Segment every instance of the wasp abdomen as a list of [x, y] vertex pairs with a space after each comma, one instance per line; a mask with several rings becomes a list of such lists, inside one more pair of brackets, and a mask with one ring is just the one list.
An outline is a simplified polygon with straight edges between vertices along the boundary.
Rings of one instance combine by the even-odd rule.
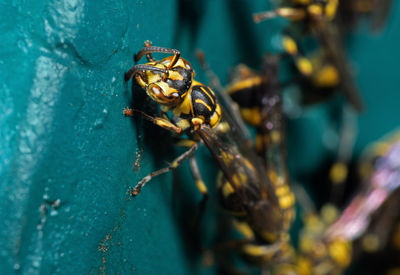
[[201, 118], [213, 128], [218, 122], [221, 116], [221, 110], [219, 104], [218, 104], [214, 93], [211, 89], [204, 85], [200, 84], [201, 85], [196, 85], [192, 86], [191, 95], [192, 104], [193, 108], [193, 113], [194, 117], [198, 117]]

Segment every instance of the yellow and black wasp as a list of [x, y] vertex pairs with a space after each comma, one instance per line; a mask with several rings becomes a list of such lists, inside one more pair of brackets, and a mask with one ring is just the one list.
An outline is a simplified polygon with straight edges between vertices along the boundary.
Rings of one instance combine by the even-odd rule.
[[[275, 55], [265, 57], [262, 74], [256, 73], [244, 65], [239, 65], [235, 70], [234, 74], [235, 78], [233, 83], [227, 88], [225, 93], [221, 90], [220, 94], [226, 94], [233, 98], [233, 103], [229, 99], [224, 99], [224, 103], [230, 106], [238, 105], [240, 114], [246, 123], [254, 126], [257, 130], [255, 146], [256, 151], [263, 161], [263, 168], [266, 172], [268, 179], [277, 195], [283, 222], [283, 232], [288, 232], [295, 215], [294, 207], [295, 199], [290, 187], [286, 161], [285, 129], [278, 73], [279, 57]], [[257, 264], [267, 266], [277, 262], [288, 261], [293, 254], [288, 234], [283, 234], [270, 245], [272, 239], [267, 235], [261, 235], [255, 230], [253, 225], [239, 219], [235, 224], [237, 230], [243, 235], [246, 240], [252, 242], [242, 246], [242, 252], [248, 260]], [[200, 55], [200, 60], [203, 67], [208, 74], [217, 91], [222, 89], [217, 78], [205, 61], [204, 56]], [[226, 186], [219, 181], [219, 186]]]
[[[335, 21], [339, 2], [338, 0], [307, 0], [303, 1], [291, 0], [289, 1], [283, 1], [282, 6], [273, 11], [259, 13], [253, 16], [256, 22], [266, 19], [278, 16], [286, 18], [293, 22], [287, 30], [283, 40], [283, 46], [287, 53], [293, 56], [294, 62], [300, 74], [303, 76], [301, 82], [304, 91], [310, 91], [311, 96], [316, 96], [322, 98], [332, 94], [333, 90], [339, 89], [344, 95], [349, 103], [358, 111], [363, 110], [363, 104], [361, 99], [343, 48], [342, 38]], [[306, 37], [313, 38], [320, 47], [320, 50], [310, 58], [305, 56], [299, 48], [296, 42], [303, 41]]]
[[257, 73], [246, 66], [242, 64], [236, 67], [233, 72], [233, 81], [227, 88], [227, 92], [230, 96], [239, 106], [240, 113], [246, 123], [256, 128], [255, 148], [257, 152], [264, 160], [268, 176], [273, 185], [282, 192], [282, 196], [288, 200], [281, 200], [281, 208], [285, 210], [284, 214], [285, 218], [286, 229], [288, 229], [294, 216], [294, 196], [290, 190], [289, 181], [289, 174], [287, 166], [286, 138], [285, 127], [285, 120], [282, 103], [282, 96], [279, 75], [280, 56], [276, 55], [267, 55], [264, 59], [261, 73]]
[[[161, 106], [162, 117], [155, 117], [128, 108], [123, 111], [125, 115], [130, 116], [138, 112], [155, 124], [175, 134], [181, 135], [186, 134], [189, 139], [181, 139], [180, 144], [189, 147], [187, 151], [173, 161], [169, 166], [151, 173], [140, 181], [131, 191], [132, 196], [138, 195], [144, 185], [154, 177], [178, 167], [185, 159], [190, 158], [190, 164], [198, 188], [203, 195], [207, 196], [207, 188], [202, 180], [194, 155], [200, 142], [206, 146], [218, 164], [221, 172], [218, 189], [223, 207], [235, 217], [239, 224], [251, 229], [255, 238], [263, 240], [266, 246], [272, 243], [287, 240], [286, 222], [283, 217], [282, 200], [288, 200], [294, 201], [293, 194], [287, 195], [285, 190], [277, 188], [270, 182], [263, 164], [246, 142], [239, 140], [241, 134], [235, 135], [235, 131], [240, 129], [230, 115], [225, 113], [212, 89], [194, 80], [194, 72], [190, 63], [181, 57], [179, 50], [151, 46], [150, 42], [146, 42], [144, 47], [135, 56], [135, 61], [139, 61], [143, 56], [147, 57], [148, 63], [134, 65], [125, 75], [126, 82], [134, 76], [137, 83], [146, 91], [147, 95]], [[252, 246], [253, 240], [249, 239], [242, 243], [241, 248], [255, 254], [260, 253], [259, 249]], [[173, 54], [161, 60], [155, 60], [151, 54], [155, 52]]]
[[[326, 204], [321, 208], [319, 216], [313, 208], [311, 201], [302, 188], [297, 187], [296, 196], [305, 211], [304, 218], [304, 227], [300, 233], [298, 248], [293, 266], [298, 274], [342, 274], [351, 263], [351, 259], [360, 257], [360, 246], [364, 251], [375, 252], [391, 243], [393, 249], [396, 245], [396, 229], [395, 224], [398, 214], [388, 207], [393, 207], [397, 210], [400, 205], [397, 197], [399, 193], [400, 150], [399, 133], [376, 143], [368, 152], [361, 165], [362, 181], [361, 189], [355, 194], [353, 198], [341, 212], [334, 205]], [[388, 239], [394, 228], [393, 241]], [[277, 272], [281, 268], [289, 268], [277, 266]], [[389, 255], [392, 260], [393, 255]], [[377, 224], [374, 219], [379, 221]]]

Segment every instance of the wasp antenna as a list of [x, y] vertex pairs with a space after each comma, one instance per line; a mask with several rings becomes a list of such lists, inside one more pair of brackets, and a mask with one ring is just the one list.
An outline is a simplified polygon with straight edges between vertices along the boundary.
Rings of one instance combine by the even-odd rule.
[[161, 47], [154, 46], [150, 46], [148, 47], [144, 47], [134, 56], [135, 62], [137, 62], [145, 55], [152, 53], [157, 53], [155, 52], [162, 53], [167, 53], [172, 54], [174, 55], [174, 59], [171, 62], [172, 66], [171, 64], [170, 67], [173, 67], [178, 60], [180, 56], [180, 51], [173, 49]]
[[139, 65], [134, 65], [129, 71], [125, 73], [124, 77], [125, 81], [129, 81], [134, 75], [138, 73], [142, 73], [145, 71], [151, 71], [160, 72], [166, 74], [168, 74], [168, 70], [164, 69], [163, 69], [149, 65], [141, 64], [137, 64]]

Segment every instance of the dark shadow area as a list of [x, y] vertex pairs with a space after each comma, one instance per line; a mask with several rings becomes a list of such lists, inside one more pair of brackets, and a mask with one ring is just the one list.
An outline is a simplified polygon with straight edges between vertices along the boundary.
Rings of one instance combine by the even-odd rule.
[[[136, 129], [136, 137], [139, 151], [145, 151], [150, 152], [148, 155], [152, 156], [152, 160], [157, 169], [164, 167], [168, 161], [172, 161], [176, 157], [173, 148], [173, 139], [168, 131], [163, 129], [147, 120], [140, 114], [136, 113], [132, 118], [132, 122]], [[148, 97], [144, 90], [133, 81], [131, 88], [132, 96], [129, 105], [133, 109], [142, 111], [151, 116], [158, 116], [159, 113], [158, 106], [152, 99]]]

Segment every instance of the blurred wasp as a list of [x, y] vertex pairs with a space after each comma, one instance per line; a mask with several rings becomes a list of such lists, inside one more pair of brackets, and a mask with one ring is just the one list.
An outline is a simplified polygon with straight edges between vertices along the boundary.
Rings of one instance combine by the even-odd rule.
[[[283, 116], [278, 71], [279, 57], [271, 55], [265, 58], [263, 74], [258, 74], [244, 65], [240, 65], [235, 69], [233, 82], [224, 92], [217, 77], [211, 70], [205, 60], [204, 55], [198, 53], [198, 57], [203, 68], [208, 75], [215, 89], [220, 91], [219, 94], [230, 95], [222, 100], [227, 106], [238, 107], [240, 114], [246, 123], [255, 127], [257, 131], [255, 146], [256, 153], [263, 159], [263, 168], [279, 200], [283, 224], [281, 232], [288, 232], [295, 215], [294, 207], [295, 199], [290, 187], [286, 161], [284, 120]], [[242, 235], [245, 240], [244, 244], [240, 246], [242, 255], [249, 261], [262, 266], [270, 266], [275, 263], [286, 261], [292, 257], [293, 249], [290, 244], [290, 239], [287, 233], [281, 235], [279, 239], [273, 240], [265, 232], [261, 232], [245, 219], [239, 219], [234, 223], [237, 231]], [[224, 181], [219, 180], [219, 187], [224, 189]], [[229, 209], [231, 203], [227, 201], [224, 207]], [[230, 210], [235, 212], [234, 208]]]
[[[296, 196], [305, 211], [304, 218], [304, 228], [300, 231], [298, 248], [292, 262], [278, 265], [274, 267], [272, 274], [343, 274], [345, 270], [351, 263], [352, 259], [361, 257], [362, 250], [373, 254], [373, 258], [368, 261], [378, 265], [373, 268], [378, 268], [379, 275], [384, 267], [390, 267], [394, 275], [398, 269], [398, 263], [400, 248], [398, 218], [398, 210], [400, 206], [398, 199], [400, 183], [400, 137], [398, 133], [375, 144], [369, 149], [364, 157], [360, 170], [362, 182], [362, 187], [340, 214], [337, 208], [329, 204], [323, 206], [319, 216], [315, 211], [311, 201], [302, 188], [296, 185]], [[383, 251], [385, 256], [381, 257], [376, 252]], [[366, 271], [371, 272], [370, 266]]]
[[[287, 239], [283, 214], [282, 204], [287, 204], [294, 201], [293, 194], [277, 188], [271, 184], [266, 174], [264, 166], [245, 140], [231, 112], [223, 109], [213, 91], [208, 87], [194, 80], [194, 72], [189, 62], [181, 57], [179, 51], [172, 49], [151, 46], [151, 42], [146, 42], [144, 47], [135, 56], [136, 62], [146, 55], [148, 63], [135, 65], [125, 74], [125, 82], [134, 77], [137, 83], [144, 89], [149, 96], [161, 106], [162, 117], [154, 117], [137, 110], [126, 108], [123, 113], [127, 116], [131, 116], [137, 111], [155, 124], [175, 134], [186, 134], [189, 139], [181, 139], [179, 144], [190, 147], [187, 151], [173, 161], [169, 166], [151, 173], [142, 179], [131, 191], [132, 196], [138, 195], [144, 185], [154, 177], [178, 167], [185, 159], [190, 158], [190, 164], [198, 188], [203, 195], [207, 197], [207, 188], [202, 180], [194, 154], [198, 147], [199, 142], [205, 145], [219, 165], [221, 171], [218, 187], [222, 205], [227, 210], [237, 219], [238, 223], [243, 224], [250, 228], [256, 237], [261, 239], [267, 244]], [[151, 55], [156, 52], [174, 54], [161, 60], [156, 60]], [[244, 250], [253, 250], [249, 239], [240, 246]], [[167, 114], [168, 110], [173, 114], [170, 118]]]
[[[287, 33], [283, 40], [283, 47], [293, 58], [296, 66], [301, 75], [303, 75], [302, 84], [306, 90], [314, 90], [313, 95], [320, 93], [332, 94], [331, 89], [340, 88], [349, 103], [358, 111], [363, 110], [363, 104], [356, 85], [353, 80], [352, 73], [345, 54], [340, 33], [334, 22], [339, 4], [338, 0], [308, 0], [302, 1], [292, 0], [283, 2], [281, 7], [273, 11], [259, 13], [254, 15], [254, 20], [257, 22], [279, 16], [290, 20], [294, 23], [288, 28]], [[304, 56], [294, 41], [300, 41], [310, 34], [314, 37], [322, 50], [315, 57], [311, 59]]]

